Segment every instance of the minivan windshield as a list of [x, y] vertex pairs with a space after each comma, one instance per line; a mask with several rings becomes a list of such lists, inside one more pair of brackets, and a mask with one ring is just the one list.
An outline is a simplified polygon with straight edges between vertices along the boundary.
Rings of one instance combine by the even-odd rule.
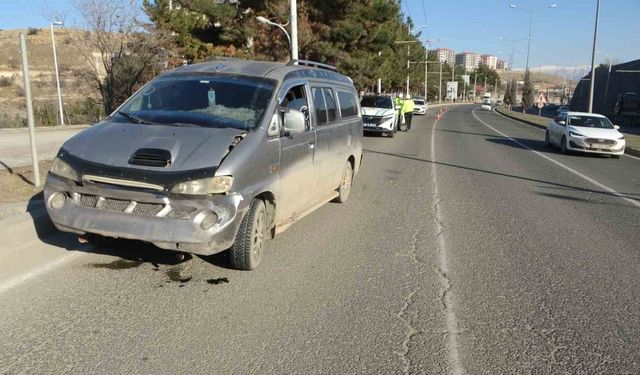
[[269, 104], [275, 85], [273, 81], [259, 78], [227, 75], [187, 74], [173, 74], [159, 77], [152, 81], [128, 100], [115, 114], [123, 120], [139, 124], [156, 125], [194, 126], [220, 128], [229, 127], [246, 130], [253, 129], [259, 125]]
[[594, 128], [609, 129], [613, 129], [613, 125], [611, 123], [607, 118], [591, 116], [573, 115], [569, 116], [569, 125], [576, 127], [585, 127]]
[[390, 97], [382, 96], [364, 96], [361, 100], [361, 107], [385, 108], [393, 108], [392, 101]]

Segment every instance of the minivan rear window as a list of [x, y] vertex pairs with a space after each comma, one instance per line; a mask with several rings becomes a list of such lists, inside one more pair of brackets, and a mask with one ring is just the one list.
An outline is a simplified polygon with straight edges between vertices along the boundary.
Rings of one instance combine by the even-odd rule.
[[357, 102], [354, 94], [349, 92], [343, 91], [338, 91], [338, 96], [341, 115], [344, 118], [356, 116], [358, 115], [357, 108]]
[[116, 114], [123, 119], [135, 119], [137, 123], [168, 125], [186, 125], [206, 127], [231, 127], [246, 130], [253, 129], [259, 125], [270, 102], [275, 85], [273, 81], [260, 78], [215, 74], [172, 74], [159, 77], [149, 83], [126, 102]]

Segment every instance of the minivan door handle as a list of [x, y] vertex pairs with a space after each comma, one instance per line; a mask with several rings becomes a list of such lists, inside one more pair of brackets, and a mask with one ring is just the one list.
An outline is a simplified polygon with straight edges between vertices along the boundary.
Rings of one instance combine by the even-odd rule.
[[315, 147], [315, 141], [310, 141], [308, 142], [309, 148], [314, 149]]

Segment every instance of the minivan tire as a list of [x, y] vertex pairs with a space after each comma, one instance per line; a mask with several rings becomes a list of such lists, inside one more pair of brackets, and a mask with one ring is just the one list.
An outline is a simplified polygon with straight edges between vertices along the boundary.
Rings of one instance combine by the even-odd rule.
[[338, 197], [334, 198], [334, 202], [341, 203], [345, 203], [349, 198], [352, 186], [353, 178], [353, 168], [350, 161], [347, 161], [344, 168], [340, 185], [337, 190], [338, 192]]
[[395, 131], [391, 131], [387, 133], [387, 134], [389, 138], [393, 138], [395, 134]]
[[243, 218], [236, 235], [235, 241], [230, 250], [230, 260], [233, 267], [240, 270], [252, 270], [257, 268], [261, 262], [266, 246], [265, 242], [267, 238], [267, 227], [266, 206], [262, 200], [257, 199], [253, 200], [248, 211]]

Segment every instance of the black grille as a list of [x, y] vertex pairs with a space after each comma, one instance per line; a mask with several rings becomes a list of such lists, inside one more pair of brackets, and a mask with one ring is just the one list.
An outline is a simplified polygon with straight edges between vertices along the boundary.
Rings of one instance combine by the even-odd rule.
[[608, 145], [615, 145], [616, 143], [614, 140], [604, 139], [591, 138], [587, 138], [585, 141], [590, 144], [593, 143]]
[[133, 154], [129, 160], [129, 164], [136, 165], [158, 167], [168, 167], [171, 163], [171, 154], [169, 151], [160, 149], [143, 148], [138, 150]]
[[79, 202], [80, 205], [84, 207], [91, 208], [95, 208], [98, 200], [98, 197], [93, 195], [86, 195], [82, 194], [84, 195], [80, 195]]
[[376, 126], [379, 125], [382, 119], [382, 117], [378, 116], [363, 116], [363, 122], [366, 123], [375, 124]]
[[128, 207], [131, 202], [132, 201], [126, 200], [119, 200], [115, 199], [107, 198], [102, 203], [100, 208], [107, 210], [113, 211], [122, 212]]
[[160, 204], [150, 203], [137, 203], [137, 204], [133, 211], [134, 214], [142, 215], [147, 216], [154, 216], [158, 213], [163, 209], [164, 205]]

